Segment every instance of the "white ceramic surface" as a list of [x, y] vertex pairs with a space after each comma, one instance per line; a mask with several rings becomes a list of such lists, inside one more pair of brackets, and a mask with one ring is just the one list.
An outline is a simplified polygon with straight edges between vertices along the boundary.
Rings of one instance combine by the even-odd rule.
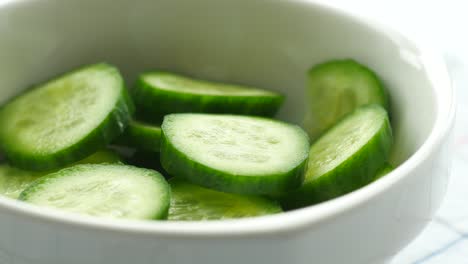
[[112, 221], [76, 216], [34, 207], [0, 197], [0, 264], [126, 264], [130, 263], [199, 264], [344, 263], [369, 264], [386, 262], [420, 232], [436, 211], [445, 193], [450, 170], [451, 138], [454, 116], [453, 94], [443, 61], [423, 45], [414, 42], [393, 31], [364, 19], [316, 1], [294, 0], [137, 0], [13, 0], [0, 2], [0, 101], [4, 101], [25, 87], [82, 64], [105, 61], [118, 65], [131, 82], [137, 72], [150, 69], [167, 69], [210, 79], [244, 83], [281, 91], [288, 95], [288, 100], [279, 117], [298, 123], [303, 118], [304, 102], [305, 71], [312, 65], [327, 59], [347, 57], [355, 58], [376, 70], [388, 86], [391, 96], [396, 142], [392, 160], [402, 165], [377, 182], [350, 194], [319, 205], [280, 215], [239, 221], [195, 223]]

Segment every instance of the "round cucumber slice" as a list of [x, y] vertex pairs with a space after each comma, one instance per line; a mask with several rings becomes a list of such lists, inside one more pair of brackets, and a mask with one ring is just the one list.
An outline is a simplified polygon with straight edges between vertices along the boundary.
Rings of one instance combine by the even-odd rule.
[[215, 191], [192, 184], [184, 180], [174, 178], [169, 181], [172, 191], [172, 196], [168, 219], [175, 221], [193, 221], [220, 220], [241, 218], [254, 217], [279, 213], [283, 211], [277, 202], [258, 196], [232, 194]]
[[161, 163], [168, 173], [182, 177], [193, 183], [220, 191], [247, 194], [274, 194], [286, 192], [299, 187], [302, 182], [309, 146], [308, 138], [306, 134], [300, 127], [274, 120], [264, 118], [229, 115], [201, 114], [172, 114], [165, 117], [162, 125], [163, 133], [161, 149]]
[[32, 170], [47, 170], [59, 168], [80, 160], [102, 148], [122, 133], [130, 120], [133, 107], [124, 85], [123, 79], [116, 68], [106, 64], [96, 64], [72, 72], [27, 91], [2, 107], [0, 111], [0, 146], [11, 164], [20, 168]]
[[133, 148], [140, 150], [154, 152], [159, 152], [160, 150], [161, 133], [162, 133], [161, 127], [153, 125], [138, 121], [131, 121], [123, 135], [119, 137], [115, 144], [121, 145]]
[[284, 101], [284, 97], [277, 93], [260, 89], [243, 86], [204, 81], [164, 72], [151, 72], [141, 75], [133, 91], [133, 98], [138, 108], [139, 116], [151, 121], [160, 121], [164, 115], [174, 113], [192, 112], [203, 113], [223, 113], [268, 116], [274, 116]]
[[380, 105], [370, 105], [358, 108], [335, 125], [314, 143], [310, 149], [308, 165], [304, 183], [302, 187], [284, 197], [282, 203], [285, 208], [292, 209], [317, 203], [340, 196], [355, 190], [369, 183], [373, 180], [379, 169], [383, 167], [388, 157], [392, 143], [392, 133], [387, 113]]
[[[24, 170], [12, 167], [6, 164], [0, 164], [0, 195], [6, 196], [15, 199], [17, 199], [21, 192], [32, 183], [32, 182], [45, 175], [49, 173], [45, 172], [37, 172]], [[117, 163], [121, 162], [119, 156], [112, 152], [107, 150], [105, 151], [99, 151], [83, 160], [74, 164], [89, 164], [112, 163]]]
[[97, 217], [135, 219], [163, 219], [167, 217], [170, 200], [170, 187], [162, 176], [156, 171], [118, 164], [88, 164], [74, 166], [43, 177], [33, 183], [21, 193], [19, 199], [32, 204], [58, 209], [70, 212], [84, 214]]
[[314, 67], [308, 72], [307, 103], [308, 107], [306, 116], [304, 122], [304, 127], [313, 141], [317, 138], [344, 116], [360, 106], [368, 104], [379, 104], [388, 110], [388, 98], [384, 86], [375, 73], [368, 68], [351, 59], [344, 60], [335, 60], [323, 63]]

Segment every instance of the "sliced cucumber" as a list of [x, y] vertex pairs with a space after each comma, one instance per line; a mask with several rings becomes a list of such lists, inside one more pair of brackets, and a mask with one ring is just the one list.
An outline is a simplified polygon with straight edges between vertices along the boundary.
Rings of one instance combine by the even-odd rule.
[[313, 141], [325, 131], [332, 126], [345, 115], [351, 112], [358, 106], [369, 104], [379, 104], [388, 109], [388, 100], [386, 92], [382, 83], [379, 79], [376, 74], [366, 67], [353, 60], [348, 59], [346, 60], [336, 60], [317, 65], [310, 70], [308, 74], [307, 102], [308, 110], [304, 122], [304, 127]]
[[12, 167], [6, 164], [0, 164], [0, 195], [8, 197], [13, 199], [17, 199], [21, 192], [28, 187], [31, 183], [44, 175], [44, 173], [40, 172], [36, 172], [28, 171]]
[[371, 182], [380, 168], [384, 165], [388, 157], [392, 143], [392, 133], [387, 113], [383, 108], [377, 105], [369, 105], [357, 109], [339, 122], [313, 144], [310, 150], [308, 166], [304, 183], [302, 187], [286, 196], [283, 200], [284, 207], [290, 209], [310, 205], [343, 195], [359, 188]]
[[131, 121], [124, 134], [116, 140], [116, 144], [122, 145], [141, 150], [155, 152], [159, 152], [160, 150], [161, 133], [162, 133], [160, 126], [156, 126], [138, 121]]
[[123, 165], [99, 164], [74, 166], [43, 177], [33, 183], [21, 193], [19, 199], [36, 205], [59, 209], [70, 212], [108, 218], [145, 219], [163, 219], [167, 217], [170, 200], [170, 187], [162, 176], [156, 171]]
[[200, 114], [172, 114], [165, 117], [162, 125], [163, 133], [161, 149], [161, 163], [168, 173], [182, 177], [193, 183], [221, 191], [246, 194], [271, 194], [282, 193], [297, 188], [301, 185], [309, 147], [308, 137], [300, 127], [265, 118], [228, 115]]
[[141, 75], [133, 92], [133, 97], [138, 108], [139, 113], [147, 120], [156, 121], [161, 120], [164, 115], [174, 113], [192, 112], [205, 113], [224, 113], [267, 116], [273, 116], [277, 112], [285, 97], [277, 93], [245, 86], [224, 84], [193, 79], [182, 76], [164, 72], [152, 72]]
[[240, 218], [253, 217], [274, 214], [282, 212], [281, 208], [277, 202], [258, 196], [232, 194], [215, 191], [192, 184], [184, 180], [174, 178], [169, 181], [172, 191], [172, 196], [168, 219], [176, 221], [191, 221], [214, 220], [219, 220]]
[[126, 127], [133, 111], [133, 106], [125, 88], [123, 80], [116, 68], [105, 64], [96, 64], [75, 71], [36, 87], [15, 98], [0, 109], [0, 146], [6, 155], [11, 164], [20, 168], [32, 170], [48, 170], [58, 168], [80, 160], [90, 155], [110, 142], [122, 133]]
[[[0, 194], [14, 199], [17, 199], [20, 193], [34, 181], [43, 176], [47, 174], [46, 172], [37, 172], [24, 170], [13, 167], [6, 164], [0, 164]], [[75, 164], [89, 164], [112, 163], [119, 163], [120, 159], [118, 155], [110, 151], [100, 151]]]
[[392, 171], [394, 168], [391, 164], [387, 163], [377, 172], [377, 173], [374, 179], [374, 181], [375, 181], [383, 177]]

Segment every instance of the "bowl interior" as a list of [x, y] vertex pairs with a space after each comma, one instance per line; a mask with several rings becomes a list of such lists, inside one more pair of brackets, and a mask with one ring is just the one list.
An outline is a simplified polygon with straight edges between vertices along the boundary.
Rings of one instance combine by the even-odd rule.
[[229, 0], [164, 0], [154, 1], [148, 0], [134, 1], [126, 0], [76, 1], [44, 0], [40, 1], [7, 1], [0, 9], [0, 101], [5, 101], [27, 87], [84, 64], [105, 61], [116, 65], [122, 70], [130, 87], [137, 73], [154, 69], [168, 70], [214, 80], [252, 85], [283, 92], [288, 98], [278, 117], [300, 124], [304, 116], [306, 72], [312, 65], [329, 59], [340, 58], [353, 58], [371, 67], [380, 75], [387, 87], [391, 96], [392, 118], [396, 141], [392, 158], [393, 163], [400, 163], [410, 157], [427, 138], [435, 121], [436, 105], [430, 77], [423, 63], [423, 58], [419, 51], [400, 36], [355, 20], [348, 16], [337, 16], [335, 12], [313, 4], [299, 1]]

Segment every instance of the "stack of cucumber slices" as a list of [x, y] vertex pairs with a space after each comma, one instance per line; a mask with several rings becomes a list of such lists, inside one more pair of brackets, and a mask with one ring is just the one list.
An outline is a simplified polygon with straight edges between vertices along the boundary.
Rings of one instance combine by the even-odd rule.
[[[387, 111], [388, 101], [384, 86], [371, 70], [352, 60], [335, 60], [313, 67], [309, 72], [309, 84], [306, 90], [308, 111], [302, 126], [272, 119], [286, 98], [281, 94], [257, 88], [205, 81], [166, 72], [142, 73], [129, 93], [117, 68], [104, 63], [86, 66], [32, 88], [12, 99], [0, 108], [0, 148], [6, 160], [0, 166], [0, 194], [32, 204], [95, 217], [180, 221], [220, 220], [270, 215], [319, 203], [351, 192], [376, 180], [392, 170], [392, 166], [387, 162], [392, 143], [392, 132]], [[121, 147], [132, 150], [124, 155], [113, 150]]]

